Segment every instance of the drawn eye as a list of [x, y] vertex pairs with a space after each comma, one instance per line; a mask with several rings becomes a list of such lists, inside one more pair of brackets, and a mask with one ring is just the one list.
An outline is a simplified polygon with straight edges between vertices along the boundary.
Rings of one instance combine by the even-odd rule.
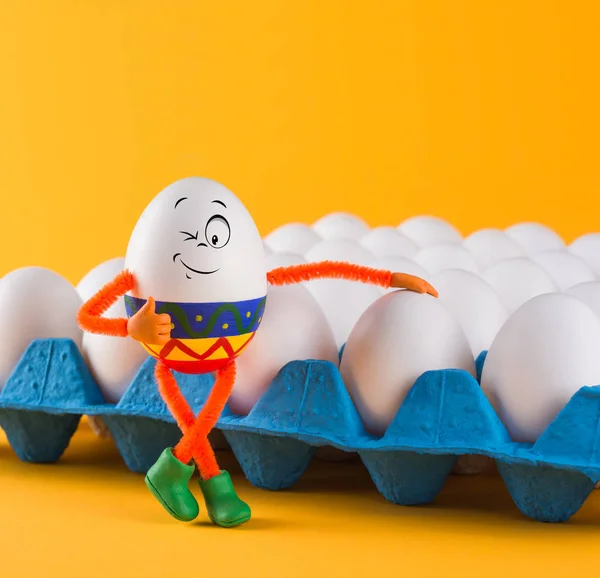
[[205, 237], [210, 246], [219, 249], [225, 246], [230, 241], [230, 227], [228, 221], [221, 215], [214, 215], [208, 222], [205, 229]]
[[187, 237], [183, 240], [185, 241], [192, 240], [197, 240], [198, 236], [198, 232], [195, 233], [195, 235], [185, 231], [181, 231], [179, 232]]

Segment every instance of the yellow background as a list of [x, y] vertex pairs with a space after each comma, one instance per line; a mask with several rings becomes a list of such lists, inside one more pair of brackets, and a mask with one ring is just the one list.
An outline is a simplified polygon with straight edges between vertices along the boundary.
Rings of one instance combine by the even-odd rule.
[[552, 226], [568, 240], [597, 228], [599, 200], [598, 139], [600, 124], [598, 79], [600, 7], [598, 1], [504, 0], [355, 0], [0, 0], [0, 170], [2, 274], [19, 266], [36, 264], [51, 267], [74, 281], [99, 262], [124, 253], [129, 233], [143, 207], [162, 187], [183, 176], [197, 174], [223, 181], [246, 202], [263, 233], [288, 220], [312, 221], [330, 210], [356, 211], [372, 224], [395, 224], [414, 213], [434, 213], [452, 221], [466, 234], [482, 226], [507, 226], [516, 221], [534, 219]]
[[[332, 209], [358, 212], [371, 224], [396, 224], [412, 214], [434, 213], [455, 223], [466, 234], [482, 226], [503, 227], [522, 220], [538, 220], [553, 227], [568, 240], [598, 227], [600, 171], [598, 167], [600, 3], [576, 1], [278, 0], [0, 0], [0, 216], [1, 275], [21, 265], [50, 266], [75, 282], [96, 263], [124, 253], [130, 231], [143, 207], [161, 188], [180, 177], [197, 174], [223, 181], [245, 201], [263, 233], [289, 220], [312, 221]], [[257, 512], [252, 524], [231, 532], [208, 526], [178, 525], [155, 506], [139, 477], [127, 472], [111, 443], [99, 441], [87, 431], [80, 432], [62, 464], [44, 467], [20, 464], [5, 442], [0, 442], [0, 568], [1, 576], [285, 576], [574, 576], [597, 569], [599, 502], [596, 493], [570, 525], [533, 524], [518, 514], [499, 479], [451, 479], [436, 505], [424, 508], [394, 508], [378, 497], [362, 467], [316, 465], [296, 491], [272, 494], [251, 489], [236, 472], [236, 482]]]

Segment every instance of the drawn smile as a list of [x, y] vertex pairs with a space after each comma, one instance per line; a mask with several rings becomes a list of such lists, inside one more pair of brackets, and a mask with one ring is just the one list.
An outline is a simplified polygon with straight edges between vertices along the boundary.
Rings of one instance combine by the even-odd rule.
[[195, 269], [186, 264], [179, 256], [181, 254], [175, 254], [173, 260], [175, 261], [178, 256], [179, 260], [184, 267], [188, 270], [194, 273], [204, 275], [212, 274], [218, 271], [220, 269], [216, 269], [211, 271], [203, 271]]

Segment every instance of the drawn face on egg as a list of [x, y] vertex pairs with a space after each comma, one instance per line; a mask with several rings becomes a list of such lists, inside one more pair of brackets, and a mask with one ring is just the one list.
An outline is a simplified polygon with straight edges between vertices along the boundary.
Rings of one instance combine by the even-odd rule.
[[186, 302], [211, 302], [238, 301], [263, 297], [266, 293], [266, 270], [264, 250], [260, 236], [251, 216], [238, 198], [223, 185], [208, 179], [193, 177], [175, 182], [158, 194], [142, 214], [131, 236], [124, 266], [135, 274], [138, 284], [134, 295], [145, 298], [152, 295], [156, 300]]

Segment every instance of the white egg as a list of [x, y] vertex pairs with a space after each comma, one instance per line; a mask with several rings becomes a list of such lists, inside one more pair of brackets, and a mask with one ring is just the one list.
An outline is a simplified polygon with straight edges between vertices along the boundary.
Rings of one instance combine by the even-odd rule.
[[550, 294], [537, 297], [529, 301], [508, 319], [491, 346], [484, 367], [482, 377], [482, 387], [514, 441], [534, 443], [569, 400], [581, 387], [600, 384], [600, 356], [597, 351], [600, 340], [600, 319], [583, 303], [574, 297], [563, 294]]
[[576, 285], [568, 289], [566, 293], [581, 300], [587, 305], [600, 317], [600, 282], [595, 281], [593, 282], [588, 282]]
[[432, 274], [448, 269], [458, 269], [478, 273], [479, 267], [475, 257], [466, 249], [462, 245], [455, 244], [436, 245], [422, 249], [415, 257], [415, 261]]
[[[431, 282], [432, 275], [417, 263], [407, 258], [395, 256], [378, 257], [375, 261], [369, 263], [369, 267], [395, 272], [404, 273], [416, 276], [429, 282]], [[387, 293], [397, 290], [393, 288], [385, 289], [379, 286], [378, 290], [382, 293]]]
[[377, 256], [397, 256], [411, 258], [417, 254], [418, 250], [418, 246], [413, 240], [402, 234], [396, 229], [392, 227], [379, 227], [373, 229], [360, 239], [360, 244]]
[[565, 250], [558, 250], [539, 253], [531, 256], [531, 259], [543, 268], [552, 279], [560, 290], [563, 291], [575, 285], [596, 280], [596, 277], [588, 265], [581, 259]]
[[342, 212], [336, 212], [324, 216], [313, 224], [314, 231], [323, 239], [358, 239], [365, 235], [369, 230], [369, 225], [356, 215]]
[[305, 259], [309, 262], [314, 262], [330, 260], [339, 261], [343, 261], [354, 264], [366, 265], [376, 259], [375, 255], [370, 251], [361, 245], [358, 241], [347, 239], [331, 239], [319, 243], [311, 248], [305, 255]]
[[435, 245], [455, 243], [461, 243], [462, 237], [456, 228], [447, 222], [440, 218], [431, 216], [415, 216], [404, 221], [398, 226], [398, 230], [408, 237], [414, 240], [419, 247], [423, 248]]
[[[83, 356], [106, 401], [110, 403], [118, 403], [125, 391], [133, 380], [141, 365], [148, 358], [148, 354], [141, 344], [129, 337], [118, 337], [85, 332], [83, 336], [82, 347]], [[77, 290], [82, 300], [86, 301], [107, 283], [116, 277], [124, 268], [124, 258], [116, 258], [103, 263], [90, 271], [80, 282], [77, 286]], [[126, 318], [127, 315], [123, 299], [119, 299], [103, 316], [107, 318]]]
[[324, 315], [315, 300], [303, 286], [295, 285], [282, 287], [269, 287], [264, 317], [259, 331], [238, 360], [236, 381], [229, 402], [229, 407], [237, 414], [247, 414], [265, 392], [280, 369], [290, 361], [312, 359], [331, 361], [337, 365], [338, 361], [338, 350], [330, 328]]
[[396, 415], [409, 390], [420, 376], [428, 370], [453, 368], [464, 369], [474, 375], [474, 360], [466, 337], [459, 324], [440, 302], [432, 297], [405, 291], [397, 291], [383, 296], [364, 312], [349, 336], [342, 359], [340, 370], [345, 383], [367, 430], [376, 435], [383, 434]]
[[482, 351], [487, 350], [508, 316], [506, 309], [501, 302], [499, 296], [492, 287], [477, 275], [463, 270], [446, 270], [434, 276], [432, 283], [439, 293], [439, 300], [455, 318], [460, 324], [469, 342], [473, 354], [476, 358]]
[[499, 229], [487, 228], [474, 232], [465, 239], [463, 244], [465, 248], [471, 252], [479, 263], [483, 270], [499, 261], [519, 257], [526, 256], [525, 250], [521, 246], [521, 245], [507, 234]]
[[547, 273], [538, 265], [527, 258], [516, 258], [499, 262], [486, 269], [481, 276], [494, 288], [507, 310], [510, 314], [530, 299], [536, 296], [557, 291], [557, 287]]
[[73, 285], [55, 272], [40, 267], [28, 267], [15, 270], [3, 277], [0, 283], [0, 317], [2, 321], [0, 328], [0, 388], [3, 386], [31, 342], [36, 339], [51, 338], [68, 338], [73, 340], [77, 346], [81, 347], [82, 333], [77, 324], [77, 314], [82, 302]]
[[132, 296], [144, 299], [151, 295], [156, 301], [178, 303], [201, 302], [210, 303], [236, 302], [261, 298], [266, 294], [266, 270], [263, 243], [252, 217], [239, 199], [223, 185], [212, 180], [198, 177], [180, 179], [162, 190], [148, 205], [139, 219], [130, 237], [125, 259], [125, 267], [134, 274], [137, 284]]
[[548, 227], [538, 223], [520, 223], [509, 227], [505, 230], [506, 234], [522, 246], [526, 253], [530, 255], [547, 251], [551, 251], [560, 250], [565, 248], [565, 243], [558, 234]]
[[276, 229], [266, 236], [264, 240], [265, 245], [275, 253], [292, 253], [304, 255], [311, 247], [322, 240], [312, 227], [299, 223], [290, 223], [282, 226]]
[[568, 248], [569, 252], [579, 257], [586, 262], [596, 275], [600, 276], [600, 233], [591, 233], [582, 236], [575, 240]]
[[283, 267], [287, 267], [306, 263], [306, 260], [301, 255], [290, 253], [275, 253], [266, 256], [266, 267], [268, 272], [276, 268]]

